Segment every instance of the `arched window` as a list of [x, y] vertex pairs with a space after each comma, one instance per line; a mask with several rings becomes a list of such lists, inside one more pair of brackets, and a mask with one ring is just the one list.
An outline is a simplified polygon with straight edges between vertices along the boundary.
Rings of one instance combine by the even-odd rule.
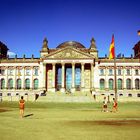
[[100, 79], [100, 89], [103, 90], [104, 90], [105, 86], [105, 80], [104, 79]]
[[3, 79], [1, 79], [1, 86], [0, 84], [1, 87], [0, 88], [3, 89], [5, 88], [5, 80]]
[[122, 88], [122, 79], [118, 79], [117, 81], [117, 85], [119, 86], [117, 86], [120, 91]]
[[127, 79], [126, 82], [126, 87], [127, 89], [131, 89], [131, 79]]
[[113, 79], [109, 79], [109, 89], [112, 90], [113, 90]]
[[38, 79], [34, 79], [34, 89], [38, 89], [38, 85], [39, 83]]
[[25, 82], [25, 89], [30, 89], [30, 79], [26, 79]]
[[13, 89], [13, 79], [9, 79], [8, 82], [8, 89]]
[[135, 79], [135, 89], [140, 89], [140, 80], [139, 79]]
[[21, 89], [21, 79], [17, 79], [17, 89]]

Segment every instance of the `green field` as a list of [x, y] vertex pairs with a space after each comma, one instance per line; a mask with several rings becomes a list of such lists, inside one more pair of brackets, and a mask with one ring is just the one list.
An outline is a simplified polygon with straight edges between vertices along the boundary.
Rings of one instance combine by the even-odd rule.
[[[0, 140], [140, 140], [140, 102], [131, 102], [119, 103], [119, 110], [117, 113], [107, 112], [101, 112], [101, 103], [57, 103], [35, 102], [26, 102], [25, 116], [22, 120], [19, 116], [18, 102], [7, 102], [5, 101], [0, 103]], [[111, 105], [109, 107], [111, 110]]]

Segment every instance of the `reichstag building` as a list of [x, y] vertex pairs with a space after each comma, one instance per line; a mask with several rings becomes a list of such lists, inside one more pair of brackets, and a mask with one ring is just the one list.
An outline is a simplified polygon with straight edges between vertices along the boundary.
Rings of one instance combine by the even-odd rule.
[[[75, 41], [68, 41], [61, 44], [54, 49], [49, 48], [47, 39], [45, 38], [41, 49], [39, 58], [34, 58], [34, 55], [30, 58], [26, 58], [25, 54], [22, 58], [14, 57], [16, 58], [9, 58], [7, 55], [8, 48], [4, 43], [0, 42], [0, 91], [1, 95], [6, 95], [10, 93], [11, 95], [40, 94], [45, 93], [52, 94], [59, 91], [63, 94], [69, 92], [73, 94], [77, 94], [77, 91], [90, 93], [98, 95], [103, 94], [114, 95], [114, 61], [109, 59], [108, 60], [108, 56], [103, 57], [99, 57], [97, 48], [95, 42], [94, 38], [91, 39], [91, 43], [90, 47], [86, 47], [80, 43]], [[116, 59], [117, 84], [118, 96], [125, 96], [140, 97], [140, 41], [132, 47], [134, 51], [134, 55], [129, 57], [122, 56]]]

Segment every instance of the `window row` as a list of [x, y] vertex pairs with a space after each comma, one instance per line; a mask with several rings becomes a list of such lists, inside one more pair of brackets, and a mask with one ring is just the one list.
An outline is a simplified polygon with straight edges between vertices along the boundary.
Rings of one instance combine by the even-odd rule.
[[[25, 84], [24, 82], [25, 86], [25, 89], [30, 89], [31, 88], [31, 84], [29, 83], [31, 83], [30, 79], [26, 78], [28, 79], [25, 79]], [[39, 85], [39, 80], [38, 79], [34, 79], [33, 82], [33, 87], [34, 89], [38, 89]], [[16, 84], [16, 89], [21, 89], [22, 87], [22, 83], [21, 79], [17, 79]], [[0, 82], [0, 89], [5, 89], [6, 87], [5, 79], [1, 79]], [[13, 85], [13, 79], [9, 79], [8, 82], [7, 88], [9, 89], [13, 89], [14, 88]]]
[[[131, 75], [132, 73], [131, 69], [126, 69], [125, 72], [126, 75]], [[117, 75], [122, 75], [123, 74], [123, 70], [121, 69], [117, 69]], [[108, 75], [113, 75], [114, 74], [114, 70], [113, 69], [109, 69], [108, 71]], [[105, 75], [105, 69], [100, 69], [100, 73], [98, 74], [102, 75]], [[135, 71], [135, 75], [139, 75], [139, 70], [137, 68]]]
[[[118, 90], [122, 90], [123, 88], [123, 86], [122, 79], [118, 79], [117, 82], [117, 88]], [[126, 89], [132, 89], [132, 80], [131, 79], [127, 79], [126, 82]], [[109, 90], [113, 90], [114, 88], [114, 80], [113, 79], [109, 79], [108, 83], [109, 85]], [[100, 89], [103, 90], [105, 89], [105, 80], [104, 79], [100, 79]], [[140, 89], [140, 80], [139, 79], [135, 79], [135, 89]]]
[[[25, 71], [25, 75], [30, 76], [31, 74], [31, 69], [30, 68], [26, 68]], [[33, 71], [33, 75], [38, 76], [39, 74], [39, 69], [38, 68], [34, 68]], [[17, 69], [16, 72], [17, 75], [19, 76], [23, 75], [23, 69]], [[12, 75], [10, 76], [14, 75], [14, 69], [8, 69], [7, 73], [8, 73], [9, 76]], [[0, 69], [0, 75], [6, 75], [6, 71], [4, 69]]]

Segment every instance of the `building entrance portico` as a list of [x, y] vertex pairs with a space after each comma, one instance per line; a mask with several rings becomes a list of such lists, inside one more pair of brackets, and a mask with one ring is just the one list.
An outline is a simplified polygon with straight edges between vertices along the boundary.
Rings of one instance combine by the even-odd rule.
[[86, 90], [90, 90], [92, 86], [91, 81], [91, 73], [92, 67], [91, 69], [91, 64], [87, 63], [86, 64], [82, 63], [75, 63], [71, 62], [73, 63], [62, 63], [55, 64], [57, 63], [50, 64], [46, 64], [46, 91], [53, 91], [51, 92], [59, 91], [63, 92], [68, 91], [74, 93], [72, 92], [78, 91], [82, 91], [86, 89]]
[[[93, 86], [94, 85], [90, 83], [93, 83], [93, 68], [95, 61], [95, 56], [90, 54], [85, 51], [87, 51], [84, 46], [78, 43], [73, 42], [69, 42], [67, 43], [61, 44], [57, 47], [55, 51], [49, 54], [46, 54], [46, 56], [42, 57], [42, 63], [46, 65], [46, 80], [44, 84], [45, 86], [46, 84], [46, 91], [50, 91], [52, 92], [59, 91], [63, 92], [68, 91], [72, 92], [72, 93], [79, 90], [80, 91], [89, 91]], [[42, 55], [44, 55], [43, 52]]]

